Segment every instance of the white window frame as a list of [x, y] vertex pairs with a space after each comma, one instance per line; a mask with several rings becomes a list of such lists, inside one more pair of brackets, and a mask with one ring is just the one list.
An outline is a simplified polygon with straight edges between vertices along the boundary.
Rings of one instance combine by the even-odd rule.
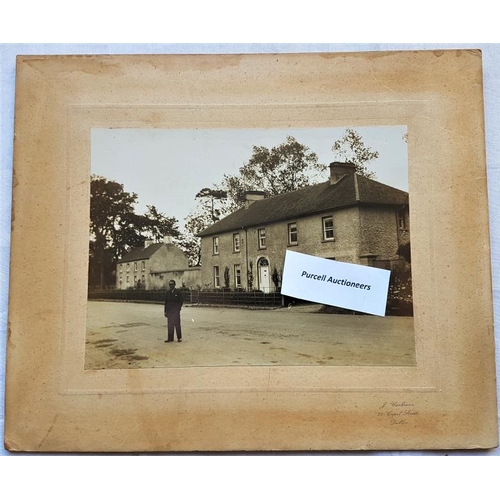
[[[288, 223], [288, 244], [291, 245], [298, 245], [298, 230], [296, 221], [291, 223]], [[295, 230], [294, 232], [296, 240], [292, 241], [292, 228], [296, 229]]]
[[[322, 218], [323, 238], [324, 241], [332, 241], [335, 239], [334, 235], [333, 220], [333, 216], [327, 216]], [[326, 224], [327, 220], [331, 222], [331, 227], [327, 228]], [[327, 231], [331, 231], [331, 236], [327, 236]]]
[[138, 262], [134, 262], [134, 272], [137, 272], [138, 270]]
[[220, 288], [220, 270], [219, 266], [213, 266], [214, 287], [215, 288]]
[[235, 263], [234, 268], [235, 288], [242, 288], [241, 273], [241, 265]]
[[141, 265], [142, 269], [140, 270], [145, 271], [146, 267], [146, 262], [144, 261], [142, 261], [142, 267]]
[[406, 215], [404, 211], [405, 210], [398, 210], [397, 215], [398, 225], [398, 229], [401, 230], [406, 230], [407, 228], [407, 224]]
[[259, 229], [258, 230], [258, 247], [259, 249], [263, 249], [266, 248], [266, 228], [261, 228]]
[[238, 233], [234, 233], [233, 236], [233, 252], [238, 253], [239, 253], [241, 249], [240, 240], [240, 234]]
[[215, 255], [219, 255], [219, 237], [213, 237], [213, 254]]

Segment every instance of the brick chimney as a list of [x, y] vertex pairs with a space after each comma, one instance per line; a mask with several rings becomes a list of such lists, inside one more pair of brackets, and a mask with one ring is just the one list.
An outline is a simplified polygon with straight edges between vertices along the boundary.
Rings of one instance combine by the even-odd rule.
[[263, 191], [245, 191], [244, 194], [245, 203], [245, 207], [246, 209], [256, 201], [260, 201], [266, 197], [266, 193]]
[[337, 184], [345, 175], [354, 174], [356, 167], [353, 163], [349, 162], [333, 162], [329, 165], [330, 169], [330, 184]]

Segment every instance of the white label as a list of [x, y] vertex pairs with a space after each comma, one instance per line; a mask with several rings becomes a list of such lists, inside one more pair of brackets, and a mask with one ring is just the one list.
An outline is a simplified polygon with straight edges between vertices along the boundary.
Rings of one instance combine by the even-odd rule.
[[385, 317], [390, 271], [371, 267], [334, 261], [287, 250], [285, 260], [281, 292], [284, 295], [318, 303], [330, 305]]

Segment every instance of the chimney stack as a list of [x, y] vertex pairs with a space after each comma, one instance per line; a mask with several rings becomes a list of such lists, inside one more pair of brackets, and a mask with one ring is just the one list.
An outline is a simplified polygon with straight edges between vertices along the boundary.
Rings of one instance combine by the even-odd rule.
[[267, 194], [263, 191], [245, 191], [244, 194], [245, 204], [245, 208], [248, 209], [255, 201], [259, 201], [265, 198]]
[[169, 235], [165, 235], [163, 239], [165, 245], [166, 244], [171, 244], [173, 243], [173, 239], [172, 235], [168, 234]]
[[355, 173], [356, 167], [352, 162], [333, 162], [329, 165], [330, 169], [330, 184], [337, 184], [344, 176], [349, 175]]
[[144, 243], [144, 248], [148, 248], [152, 243], [153, 245], [153, 240], [150, 240], [146, 239]]

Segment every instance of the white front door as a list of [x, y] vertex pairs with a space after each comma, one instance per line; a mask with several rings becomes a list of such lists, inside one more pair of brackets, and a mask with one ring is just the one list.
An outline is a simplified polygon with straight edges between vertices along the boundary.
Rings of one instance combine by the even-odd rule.
[[259, 289], [265, 293], [270, 293], [270, 283], [269, 268], [268, 261], [264, 259], [261, 259], [258, 264], [259, 270]]

